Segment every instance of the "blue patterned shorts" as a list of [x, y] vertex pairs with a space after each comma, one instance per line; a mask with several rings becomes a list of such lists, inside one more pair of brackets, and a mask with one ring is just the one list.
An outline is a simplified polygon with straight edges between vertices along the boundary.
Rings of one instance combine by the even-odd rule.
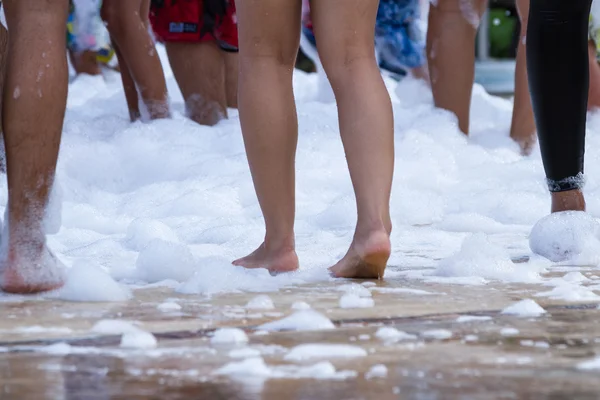
[[[375, 42], [380, 64], [382, 68], [405, 75], [407, 70], [422, 66], [426, 63], [424, 35], [418, 23], [420, 18], [420, 7], [419, 0], [380, 0], [376, 23]], [[317, 46], [312, 27], [310, 16], [309, 0], [303, 0], [303, 16], [302, 27], [303, 33], [312, 45]]]
[[424, 35], [419, 25], [420, 13], [420, 5], [418, 0], [380, 0], [375, 33], [377, 50], [382, 64], [386, 65], [388, 69], [410, 69], [422, 66], [426, 63]]

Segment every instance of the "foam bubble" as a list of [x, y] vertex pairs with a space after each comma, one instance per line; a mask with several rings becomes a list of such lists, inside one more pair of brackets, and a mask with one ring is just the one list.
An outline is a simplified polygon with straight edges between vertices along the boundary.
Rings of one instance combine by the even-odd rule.
[[543, 218], [534, 226], [531, 232], [529, 242], [532, 251], [554, 262], [567, 262], [577, 265], [598, 265], [600, 261], [600, 224], [588, 214], [583, 212], [568, 211], [569, 212], [554, 213]]
[[140, 278], [145, 280], [150, 283], [171, 279], [182, 282], [192, 277], [196, 269], [195, 260], [190, 250], [186, 245], [178, 243], [168, 242], [161, 239], [153, 239], [145, 249], [141, 251], [136, 262], [137, 273]]

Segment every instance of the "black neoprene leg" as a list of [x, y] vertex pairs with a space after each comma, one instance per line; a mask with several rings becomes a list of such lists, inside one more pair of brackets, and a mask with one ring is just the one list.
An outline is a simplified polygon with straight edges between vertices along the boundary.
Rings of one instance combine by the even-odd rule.
[[588, 20], [592, 0], [531, 0], [527, 38], [527, 63], [530, 89], [542, 156], [549, 189], [552, 192], [580, 189], [584, 182], [583, 174], [586, 118], [589, 80], [588, 61]]

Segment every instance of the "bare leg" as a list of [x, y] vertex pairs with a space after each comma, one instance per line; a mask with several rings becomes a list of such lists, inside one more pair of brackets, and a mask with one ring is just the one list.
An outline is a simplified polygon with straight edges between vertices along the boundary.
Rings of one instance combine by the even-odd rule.
[[100, 75], [101, 73], [100, 65], [98, 64], [95, 52], [89, 50], [81, 52], [74, 52], [69, 49], [69, 53], [74, 68], [77, 74]]
[[250, 268], [265, 268], [274, 273], [292, 271], [298, 269], [298, 260], [295, 252], [294, 229], [295, 203], [295, 174], [294, 167], [298, 125], [293, 93], [292, 76], [299, 45], [301, 2], [274, 0], [238, 0], [236, 4], [239, 24], [240, 50], [239, 58], [240, 64], [239, 95], [241, 125], [250, 167], [259, 202], [265, 219], [266, 231], [265, 240], [256, 251], [244, 258], [234, 261], [234, 264]]
[[16, 293], [35, 293], [53, 289], [62, 285], [62, 278], [58, 262], [47, 248], [44, 227], [44, 217], [54, 177], [66, 104], [68, 73], [65, 51], [66, 45], [65, 30], [68, 7], [68, 0], [5, 0], [4, 5], [10, 33], [9, 54], [3, 109], [4, 135], [7, 154], [7, 165], [9, 193], [8, 236], [2, 238], [4, 254], [0, 268], [3, 272], [1, 286], [4, 291]]
[[437, 6], [431, 5], [429, 13], [429, 23], [427, 37], [427, 53], [432, 90], [436, 107], [451, 111], [457, 116], [460, 130], [465, 134], [469, 134], [470, 104], [474, 79], [474, 67], [475, 57], [474, 46], [476, 34], [480, 19], [486, 7], [487, 0], [439, 0]]
[[124, 60], [135, 83], [143, 101], [152, 119], [170, 117], [166, 85], [163, 69], [152, 39], [148, 31], [147, 21], [149, 10], [149, 2], [140, 0], [104, 0], [102, 8], [102, 17], [107, 22], [107, 27], [116, 46], [118, 46], [120, 55], [119, 60]]
[[238, 53], [224, 52], [225, 68], [225, 75], [226, 89], [227, 103], [228, 107], [233, 108], [238, 108], [238, 84], [239, 64], [239, 60]]
[[510, 137], [518, 143], [521, 147], [523, 155], [530, 154], [536, 142], [536, 130], [528, 83], [526, 56], [526, 38], [528, 22], [529, 8], [529, 0], [517, 0], [517, 7], [521, 23], [520, 38], [517, 51], [515, 78], [515, 92]]
[[222, 52], [215, 42], [193, 43], [187, 43], [167, 42], [166, 47], [170, 64], [186, 103], [186, 108], [189, 118], [202, 125], [214, 125], [227, 116], [227, 102], [225, 90], [225, 67]]
[[120, 73], [125, 95], [131, 121], [133, 122], [141, 118], [141, 114], [139, 108], [139, 99], [137, 89], [128, 65], [119, 48], [113, 40], [113, 45], [119, 64]]
[[[4, 84], [6, 77], [6, 73], [8, 50], [8, 33], [5, 27], [0, 23], [0, 94], [4, 91]], [[6, 170], [6, 155], [5, 153], [3, 139], [0, 143], [0, 172], [5, 174]], [[2, 134], [2, 96], [0, 95], [0, 134]]]
[[375, 279], [383, 277], [391, 249], [389, 237], [391, 226], [389, 207], [394, 161], [393, 120], [391, 101], [380, 74], [374, 54], [374, 39], [375, 23], [378, 6], [378, 0], [317, 0], [312, 2], [313, 23], [323, 66], [331, 83], [338, 106], [340, 130], [356, 197], [358, 219], [353, 241], [345, 257], [330, 269], [334, 276], [338, 277]]
[[589, 83], [588, 104], [588, 110], [594, 110], [600, 108], [600, 66], [598, 62], [598, 57], [595, 44], [591, 41], [588, 42], [589, 62], [589, 69], [590, 79]]

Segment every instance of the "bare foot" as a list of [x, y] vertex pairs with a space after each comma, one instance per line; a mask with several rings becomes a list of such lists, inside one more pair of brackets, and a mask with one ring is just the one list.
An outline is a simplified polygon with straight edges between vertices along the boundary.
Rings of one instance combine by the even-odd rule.
[[537, 135], [533, 134], [525, 137], [519, 138], [513, 138], [518, 145], [520, 146], [521, 150], [521, 155], [525, 156], [529, 156], [532, 152], [537, 142]]
[[381, 279], [383, 278], [387, 262], [391, 253], [391, 245], [389, 236], [384, 230], [370, 233], [366, 238], [355, 238], [344, 258], [335, 265], [328, 269], [333, 276], [340, 278], [373, 279]]
[[263, 242], [259, 248], [249, 255], [234, 261], [232, 264], [237, 266], [241, 266], [248, 269], [253, 269], [262, 268], [266, 269], [272, 274], [282, 273], [296, 271], [299, 267], [299, 263], [297, 255], [294, 249], [292, 248], [279, 249], [275, 251], [269, 251]]
[[18, 255], [13, 250], [9, 251], [8, 259], [3, 270], [0, 275], [0, 289], [7, 293], [20, 294], [32, 294], [50, 291], [62, 287], [64, 283], [64, 268], [62, 264], [44, 244], [41, 250], [35, 256], [29, 255], [28, 256]]
[[566, 211], [586, 211], [586, 204], [585, 199], [581, 190], [568, 190], [570, 191], [557, 192], [551, 193], [552, 201], [551, 213]]

